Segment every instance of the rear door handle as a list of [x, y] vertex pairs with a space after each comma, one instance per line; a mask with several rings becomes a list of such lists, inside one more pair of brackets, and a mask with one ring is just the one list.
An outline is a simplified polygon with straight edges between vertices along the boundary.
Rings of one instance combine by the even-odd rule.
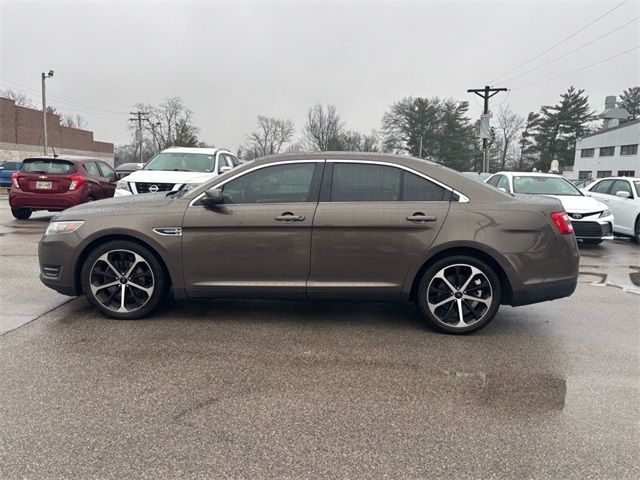
[[437, 220], [437, 216], [427, 215], [423, 214], [425, 213], [419, 212], [415, 212], [415, 213], [411, 215], [406, 217], [407, 222], [408, 221], [415, 222], [433, 222]]
[[297, 221], [304, 221], [305, 217], [301, 215], [294, 215], [294, 214], [290, 212], [286, 212], [281, 215], [275, 217], [275, 220], [278, 221], [292, 222]]

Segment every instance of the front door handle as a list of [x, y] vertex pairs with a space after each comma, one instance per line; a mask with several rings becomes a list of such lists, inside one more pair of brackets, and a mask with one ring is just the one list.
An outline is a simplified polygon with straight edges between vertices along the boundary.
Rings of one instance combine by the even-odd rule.
[[305, 217], [301, 215], [295, 215], [291, 212], [284, 212], [284, 213], [280, 215], [275, 217], [275, 220], [278, 221], [292, 222], [297, 221], [304, 221]]
[[425, 213], [419, 212], [415, 212], [415, 213], [411, 215], [406, 217], [407, 222], [408, 221], [415, 222], [433, 222], [437, 220], [437, 216], [427, 215], [423, 214]]

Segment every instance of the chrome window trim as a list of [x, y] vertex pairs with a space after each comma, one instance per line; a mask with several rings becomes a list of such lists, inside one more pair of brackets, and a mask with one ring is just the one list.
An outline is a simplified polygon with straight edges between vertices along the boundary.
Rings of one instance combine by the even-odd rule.
[[[459, 197], [457, 203], [469, 203], [470, 199], [466, 195], [427, 175], [405, 166], [383, 161], [367, 160], [325, 159], [320, 158], [316, 159], [312, 159], [292, 161], [280, 161], [257, 166], [239, 173], [224, 181], [207, 188], [206, 190], [222, 187], [227, 183], [241, 176], [260, 169], [268, 167], [286, 164], [315, 163], [327, 162], [332, 163], [353, 163], [379, 165], [399, 168], [414, 174], [427, 180], [451, 192]], [[198, 200], [204, 196], [204, 190], [190, 201], [189, 207], [192, 207]]]
[[[470, 199], [465, 195], [458, 191], [439, 181], [434, 179], [427, 175], [406, 166], [388, 162], [372, 160], [358, 160], [328, 159], [327, 162], [332, 163], [353, 163], [379, 165], [393, 167], [407, 171], [425, 179], [459, 196], [457, 203], [469, 203]], [[353, 202], [345, 202], [349, 204]]]
[[[326, 161], [323, 159], [316, 159], [314, 160], [284, 161], [275, 162], [257, 166], [244, 171], [238, 173], [232, 177], [221, 182], [213, 185], [193, 198], [189, 204], [189, 208], [190, 207], [194, 206], [195, 201], [196, 202], [205, 195], [205, 191], [215, 188], [219, 188], [223, 186], [227, 183], [239, 177], [249, 173], [263, 168], [280, 165], [287, 164], [314, 163], [321, 163]], [[316, 202], [303, 202], [306, 203], [318, 203]]]

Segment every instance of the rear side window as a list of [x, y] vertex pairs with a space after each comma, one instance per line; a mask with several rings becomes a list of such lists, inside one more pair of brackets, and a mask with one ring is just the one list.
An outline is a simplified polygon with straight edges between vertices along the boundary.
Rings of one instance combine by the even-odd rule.
[[100, 172], [98, 169], [97, 165], [93, 162], [87, 162], [83, 164], [85, 169], [90, 175], [95, 176], [101, 176]]
[[381, 165], [363, 164], [335, 163], [333, 167], [333, 175], [331, 191], [331, 202], [364, 202], [387, 201], [449, 201], [449, 192], [444, 188], [428, 180], [399, 168]]
[[52, 174], [68, 174], [75, 173], [76, 169], [74, 163], [64, 160], [36, 159], [27, 159], [23, 161], [21, 172], [31, 173]]
[[604, 180], [600, 182], [592, 189], [593, 192], [600, 193], [607, 193], [609, 189], [609, 188], [613, 182], [612, 180]]

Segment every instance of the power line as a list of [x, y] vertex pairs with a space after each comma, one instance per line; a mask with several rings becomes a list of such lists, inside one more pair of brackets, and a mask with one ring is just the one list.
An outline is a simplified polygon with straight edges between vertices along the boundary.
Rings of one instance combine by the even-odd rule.
[[640, 48], [640, 45], [637, 46], [607, 58], [603, 59], [599, 61], [557, 76], [529, 84], [513, 88], [510, 90], [518, 90], [526, 88], [544, 83], [576, 73], [616, 58], [631, 52]]
[[[63, 103], [81, 106], [99, 112], [103, 112], [111, 114], [115, 114], [128, 115], [128, 112], [111, 110], [102, 108], [94, 107], [90, 105], [75, 101], [66, 99], [64, 97], [60, 97], [56, 95], [49, 94], [48, 96], [53, 99], [55, 99], [57, 103]], [[8, 79], [0, 76], [0, 79], [7, 83], [11, 85], [15, 85], [33, 93], [34, 94], [38, 95], [41, 93], [36, 90], [29, 87]]]
[[638, 21], [640, 18], [639, 16], [600, 36], [593, 40], [574, 49], [543, 64], [539, 66], [532, 69], [526, 71], [514, 77], [504, 80], [503, 83], [506, 83], [522, 77], [528, 74], [538, 70], [557, 61], [590, 45], [602, 39], [632, 23]]
[[504, 77], [528, 64], [554, 49], [558, 46], [564, 43], [586, 29], [587, 28], [603, 18], [629, 1], [630, 0], [624, 0], [618, 4], [601, 15], [595, 19], [585, 25], [567, 37], [561, 40], [544, 51], [512, 69], [497, 77], [490, 81], [489, 83], [495, 82], [495, 81]]

